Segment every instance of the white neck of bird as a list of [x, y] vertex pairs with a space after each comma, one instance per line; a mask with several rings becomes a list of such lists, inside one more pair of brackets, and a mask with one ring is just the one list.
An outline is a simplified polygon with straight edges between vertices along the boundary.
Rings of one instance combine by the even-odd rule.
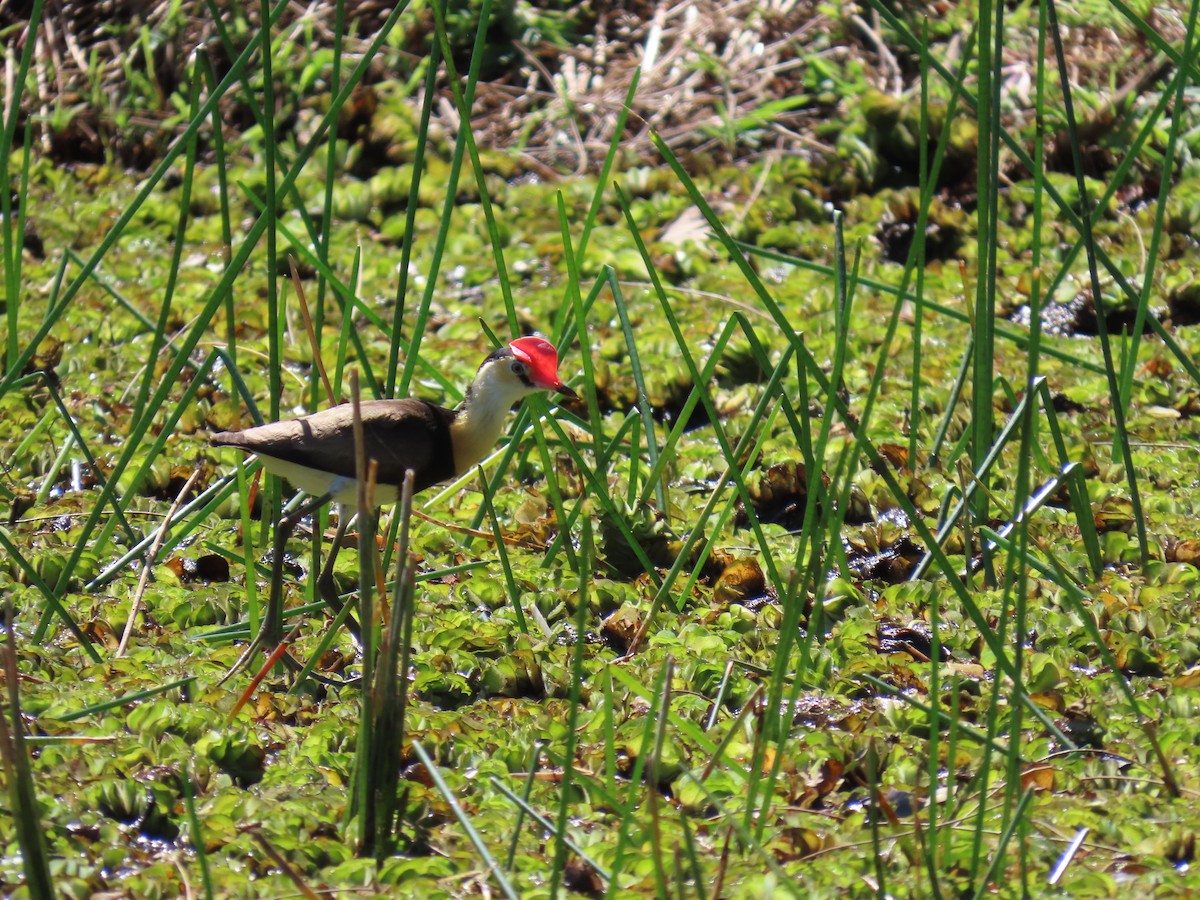
[[482, 460], [495, 445], [501, 434], [506, 417], [512, 406], [533, 391], [509, 370], [505, 359], [490, 362], [481, 368], [470, 386], [451, 426], [453, 448], [456, 473], [461, 475]]

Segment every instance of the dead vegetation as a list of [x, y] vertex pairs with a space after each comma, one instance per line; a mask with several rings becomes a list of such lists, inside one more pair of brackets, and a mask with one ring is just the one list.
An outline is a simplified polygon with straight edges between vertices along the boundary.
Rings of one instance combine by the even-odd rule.
[[[606, 152], [637, 68], [643, 66], [622, 146], [627, 157], [649, 156], [651, 127], [679, 150], [730, 158], [774, 146], [802, 148], [813, 143], [812, 120], [829, 112], [804, 96], [803, 69], [811, 56], [855, 52], [878, 62], [880, 83], [896, 82], [894, 58], [864, 28], [861, 47], [831, 46], [830, 24], [810, 0], [652, 3], [633, 1], [587, 7], [573, 14], [576, 40], [570, 44], [532, 29], [507, 37], [512, 48], [479, 84], [471, 125], [481, 145], [520, 149], [529, 167], [563, 174], [586, 171]], [[206, 54], [217, 79], [229, 69], [230, 50], [239, 51], [257, 34], [257, 4], [208, 3], [203, 0], [46, 0], [35, 41], [29, 89], [22, 93], [18, 138], [30, 125], [39, 151], [61, 162], [112, 160], [139, 169], [152, 164], [176, 132], [190, 57], [198, 50]], [[274, 29], [278, 46], [308, 55], [334, 44], [336, 5], [332, 0], [289, 4]], [[435, 26], [427, 9], [403, 17], [385, 54], [367, 73], [367, 86], [403, 76], [427, 48]], [[5, 104], [10, 109], [19, 58], [28, 41], [32, 0], [0, 1], [0, 29], [5, 41]], [[346, 0], [343, 53], [355, 62], [386, 19], [391, 5], [378, 0]], [[253, 120], [239, 92], [231, 91], [222, 104], [222, 119], [231, 136]], [[450, 129], [458, 124], [449, 90], [443, 86], [434, 114]], [[299, 96], [283, 83], [277, 93], [282, 105]], [[292, 70], [277, 63], [276, 80], [286, 79]], [[769, 119], [757, 119], [758, 110], [775, 103]], [[280, 109], [276, 117], [286, 123], [292, 110]], [[221, 9], [220, 28], [208, 10]]]
[[[840, 130], [831, 123], [853, 123], [861, 111], [913, 107], [920, 79], [919, 58], [870, 7], [844, 6], [835, 17], [815, 0], [623, 0], [569, 5], [560, 0], [506, 0], [495, 5], [470, 125], [480, 146], [517, 151], [520, 169], [548, 179], [595, 171], [610, 146], [635, 76], [639, 79], [619, 143], [624, 166], [658, 162], [649, 134], [654, 129], [692, 169], [769, 154], [832, 157]], [[35, 35], [29, 29], [34, 0], [0, 0], [0, 34], [4, 42], [4, 108], [20, 95], [17, 142], [28, 138], [40, 154], [61, 164], [109, 162], [140, 171], [152, 165], [186, 124], [189, 62], [201, 52], [217, 80], [228, 74], [233, 58], [259, 37], [258, 4], [208, 0], [46, 0]], [[392, 12], [386, 0], [344, 0], [344, 25], [338, 29], [336, 0], [293, 0], [274, 24], [277, 139], [302, 138], [305, 113], [328, 99], [328, 59], [338, 37], [347, 66], [359, 61]], [[1071, 77], [1089, 85], [1091, 99], [1079, 105], [1089, 175], [1112, 166], [1111, 160], [1092, 152], [1091, 137], [1117, 132], [1139, 98], [1172, 71], [1167, 57], [1138, 30], [1097, 26], [1078, 16], [1063, 24]], [[371, 136], [377, 86], [412, 79], [411, 106], [423, 103], [419, 65], [434, 41], [435, 19], [427, 2], [410, 2], [367, 72], [343, 119], [353, 119], [341, 137]], [[1005, 49], [1003, 96], [1006, 128], [1019, 130], [1033, 118], [1031, 94], [1038, 52], [1034, 20], [1016, 27]], [[947, 72], [957, 68], [966, 49], [973, 11], [946, 2], [930, 20], [931, 55]], [[479, 0], [458, 0], [447, 13], [457, 72], [467, 71]], [[221, 99], [220, 120], [228, 143], [256, 122], [246, 92], [234, 87]], [[455, 133], [460, 123], [443, 69], [433, 112], [442, 133]], [[1153, 10], [1148, 21], [1170, 42], [1180, 37], [1180, 12], [1169, 6]], [[25, 91], [17, 92], [18, 61], [31, 39], [35, 44]], [[872, 121], [881, 155], [893, 154], [887, 129]], [[1069, 168], [1059, 139], [1049, 145], [1052, 168]]]

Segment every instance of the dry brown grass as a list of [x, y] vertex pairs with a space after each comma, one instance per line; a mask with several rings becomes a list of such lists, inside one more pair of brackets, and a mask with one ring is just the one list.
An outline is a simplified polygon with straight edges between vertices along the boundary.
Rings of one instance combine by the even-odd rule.
[[[651, 126], [681, 150], [727, 156], [784, 143], [800, 147], [810, 140], [811, 109], [784, 113], [748, 147], [720, 139], [723, 117], [733, 121], [765, 102], [800, 94], [804, 65], [810, 53], [848, 53], [850, 48], [828, 47], [828, 23], [811, 0], [740, 0], [731, 4], [708, 0], [651, 3], [631, 1], [596, 5], [587, 39], [569, 48], [517, 43], [515, 64], [479, 86], [472, 124], [482, 145], [520, 149], [528, 168], [560, 174], [586, 171], [606, 151], [636, 68], [647, 62], [622, 147], [635, 158], [648, 154]], [[36, 40], [33, 73], [37, 89], [22, 95], [22, 128], [32, 123], [40, 151], [60, 161], [99, 161], [108, 156], [137, 169], [151, 164], [172, 137], [173, 93], [180, 89], [189, 55], [202, 46], [219, 76], [229, 64], [204, 0], [184, 0], [176, 17], [169, 20], [170, 0], [47, 0]], [[318, 44], [333, 45], [334, 0], [292, 3], [276, 28], [276, 34], [314, 35]], [[31, 0], [0, 0], [0, 24], [6, 44], [6, 108], [10, 108], [17, 59], [27, 40]], [[346, 15], [357, 27], [342, 41], [345, 53], [356, 57], [391, 9], [383, 0], [346, 0]], [[129, 71], [144, 74], [157, 93], [118, 115], [118, 105], [130, 98]], [[230, 94], [222, 118], [235, 133], [250, 120], [239, 96]], [[435, 109], [444, 126], [457, 127], [457, 118], [447, 90]], [[427, 21], [410, 30], [410, 45], [417, 51], [432, 25]], [[392, 75], [381, 65], [369, 72], [368, 84]], [[257, 4], [243, 4], [252, 23]], [[152, 43], [141, 38], [145, 30], [156, 36]], [[874, 54], [866, 44], [853, 52]]]
[[[620, 143], [626, 164], [657, 159], [648, 137], [652, 127], [683, 157], [735, 161], [766, 152], [801, 154], [826, 152], [817, 125], [840, 117], [852, 95], [780, 108], [752, 127], [746, 119], [765, 104], [804, 95], [806, 68], [816, 60], [857, 66], [860, 90], [872, 88], [892, 97], [915, 89], [915, 57], [889, 45], [877, 16], [863, 7], [843, 6], [835, 20], [814, 0], [622, 0], [595, 3], [574, 21], [585, 35], [570, 47], [516, 42], [511, 61], [479, 84], [470, 124], [481, 146], [518, 150], [523, 168], [548, 178], [593, 171], [609, 146], [634, 74], [642, 66], [640, 84]], [[135, 169], [150, 166], [174, 137], [187, 61], [201, 47], [219, 78], [230, 66], [205, 0], [182, 0], [172, 16], [172, 0], [47, 0], [41, 26], [35, 37], [33, 88], [22, 95], [20, 127], [32, 126], [40, 152], [60, 162], [112, 160]], [[1110, 118], [1131, 90], [1135, 95], [1163, 76], [1165, 65], [1130, 27], [1128, 35], [1084, 23], [1065, 28], [1073, 76], [1105, 93], [1115, 72], [1118, 90], [1089, 117]], [[293, 0], [274, 29], [277, 41], [297, 53], [334, 45], [335, 0]], [[403, 76], [428, 44], [434, 25], [429, 11], [407, 20], [403, 47], [393, 48], [368, 71], [365, 86]], [[17, 60], [29, 37], [28, 20], [33, 0], [0, 0], [0, 34], [4, 42], [5, 109], [11, 109]], [[1026, 108], [1037, 51], [1032, 34], [1016, 34], [1005, 46], [1007, 106], [1020, 118]], [[387, 0], [345, 0], [346, 20], [352, 24], [341, 45], [348, 59], [358, 59], [392, 8]], [[242, 95], [234, 90], [222, 101], [222, 120], [231, 139], [255, 120]], [[258, 3], [240, 3], [248, 19], [238, 30], [228, 0], [215, 0], [227, 27], [243, 41], [256, 32]], [[442, 126], [453, 133], [460, 121], [444, 82], [434, 110]], [[295, 121], [295, 107], [315, 99], [281, 89], [277, 123]], [[1151, 13], [1152, 22], [1169, 40], [1177, 37], [1179, 16], [1168, 7]], [[953, 35], [935, 53], [948, 66], [954, 66], [963, 48], [963, 35]], [[950, 15], [954, 4], [943, 3], [936, 15]], [[139, 91], [129, 84], [131, 71], [141, 78]]]

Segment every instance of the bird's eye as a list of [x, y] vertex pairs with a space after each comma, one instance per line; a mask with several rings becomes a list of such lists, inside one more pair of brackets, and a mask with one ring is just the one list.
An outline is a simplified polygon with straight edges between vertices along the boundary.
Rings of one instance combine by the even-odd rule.
[[521, 361], [513, 361], [510, 365], [510, 369], [512, 373], [518, 376], [524, 376], [526, 372], [526, 367]]

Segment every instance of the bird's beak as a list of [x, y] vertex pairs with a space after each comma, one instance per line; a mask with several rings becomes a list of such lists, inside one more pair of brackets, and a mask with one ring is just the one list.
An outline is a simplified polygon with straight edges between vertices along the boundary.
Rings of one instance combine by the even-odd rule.
[[558, 384], [550, 386], [550, 390], [570, 400], [576, 400], [580, 399], [578, 394], [566, 384], [559, 382]]

